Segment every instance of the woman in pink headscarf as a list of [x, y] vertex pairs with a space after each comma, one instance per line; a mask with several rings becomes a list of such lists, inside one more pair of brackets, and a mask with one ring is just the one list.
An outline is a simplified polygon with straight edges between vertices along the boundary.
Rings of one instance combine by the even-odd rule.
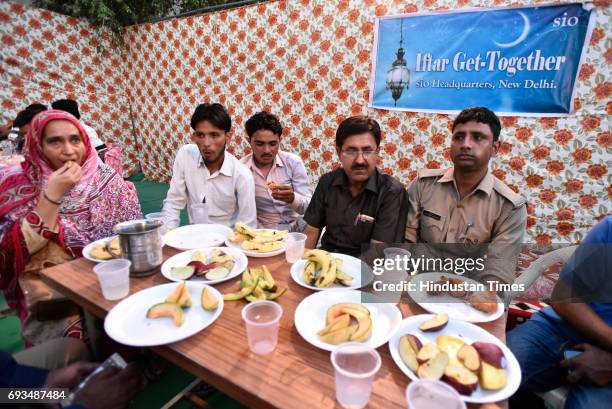
[[132, 183], [124, 181], [116, 171], [99, 161], [96, 152], [80, 122], [70, 114], [59, 110], [49, 110], [40, 113], [33, 118], [26, 138], [23, 153], [25, 160], [21, 165], [3, 169], [0, 173], [0, 287], [4, 292], [11, 307], [18, 307], [22, 320], [27, 316], [26, 304], [20, 281], [50, 265], [66, 262], [81, 255], [83, 247], [92, 241], [112, 235], [112, 227], [119, 222], [141, 218], [142, 215], [135, 188]]

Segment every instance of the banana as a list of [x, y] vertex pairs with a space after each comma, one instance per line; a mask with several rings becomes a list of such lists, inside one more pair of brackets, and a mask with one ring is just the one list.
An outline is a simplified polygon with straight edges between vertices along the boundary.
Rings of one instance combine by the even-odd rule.
[[333, 259], [330, 253], [326, 251], [318, 249], [313, 249], [305, 253], [304, 258], [308, 260], [313, 261], [318, 264], [321, 268], [320, 276], [325, 274], [330, 268], [331, 262]]
[[282, 242], [275, 241], [267, 243], [259, 243], [249, 240], [242, 242], [242, 247], [244, 250], [248, 250], [265, 253], [276, 251], [281, 249], [285, 244]]
[[251, 240], [255, 242], [262, 243], [266, 243], [270, 242], [279, 241], [283, 239], [289, 232], [286, 230], [282, 230], [284, 231], [280, 231], [275, 234], [271, 236], [264, 236], [258, 235], [252, 238]]
[[[336, 281], [345, 286], [349, 286], [352, 285], [353, 277], [349, 275], [344, 272], [337, 266], [336, 273]], [[338, 261], [338, 259], [335, 260]]]
[[316, 263], [312, 261], [308, 261], [302, 272], [302, 277], [305, 283], [310, 284], [311, 284], [315, 281], [316, 277], [315, 278], [316, 268]]
[[336, 278], [336, 260], [328, 256], [331, 260], [329, 264], [329, 268], [327, 270], [323, 270], [317, 280], [314, 286], [321, 288], [325, 288], [331, 286], [335, 282]]
[[229, 238], [231, 242], [236, 243], [240, 243], [251, 238], [251, 236], [238, 232], [232, 232]]

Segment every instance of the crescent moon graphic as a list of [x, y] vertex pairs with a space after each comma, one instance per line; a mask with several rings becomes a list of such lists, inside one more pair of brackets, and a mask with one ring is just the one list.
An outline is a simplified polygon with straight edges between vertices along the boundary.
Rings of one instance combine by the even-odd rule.
[[497, 46], [504, 48], [514, 47], [523, 41], [524, 41], [528, 34], [530, 29], [530, 23], [528, 17], [522, 12], [518, 12], [518, 13], [523, 19], [524, 23], [524, 27], [523, 31], [519, 37], [515, 40], [511, 42], [506, 43], [494, 42]]

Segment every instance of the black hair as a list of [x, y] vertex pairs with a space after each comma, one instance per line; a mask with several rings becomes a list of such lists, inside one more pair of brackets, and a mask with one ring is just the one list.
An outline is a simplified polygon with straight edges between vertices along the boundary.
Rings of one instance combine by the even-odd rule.
[[341, 122], [336, 132], [336, 138], [335, 142], [337, 147], [341, 148], [348, 137], [364, 133], [371, 133], [375, 140], [377, 147], [380, 145], [381, 137], [381, 130], [377, 121], [367, 116], [354, 116], [346, 119]]
[[493, 135], [493, 142], [498, 142], [501, 129], [501, 124], [499, 119], [495, 113], [485, 107], [472, 107], [464, 109], [460, 112], [453, 122], [452, 129], [451, 131], [454, 132], [456, 126], [462, 124], [473, 121], [485, 124], [489, 126]]
[[31, 122], [35, 115], [39, 113], [47, 110], [47, 106], [42, 104], [36, 103], [28, 106], [23, 110], [19, 112], [13, 122], [13, 126], [18, 128], [27, 125]]
[[274, 115], [266, 111], [262, 111], [255, 114], [246, 121], [245, 126], [246, 131], [250, 140], [254, 133], [260, 130], [267, 130], [271, 131], [274, 135], [278, 135], [280, 139], [283, 131], [283, 128], [278, 118]]
[[190, 125], [194, 130], [199, 122], [208, 121], [216, 127], [225, 131], [225, 132], [229, 132], [231, 128], [231, 119], [229, 114], [225, 108], [219, 103], [205, 103], [197, 106], [191, 118]]
[[72, 114], [75, 118], [80, 119], [80, 114], [77, 101], [70, 99], [60, 99], [53, 102], [52, 105], [53, 109], [61, 110]]

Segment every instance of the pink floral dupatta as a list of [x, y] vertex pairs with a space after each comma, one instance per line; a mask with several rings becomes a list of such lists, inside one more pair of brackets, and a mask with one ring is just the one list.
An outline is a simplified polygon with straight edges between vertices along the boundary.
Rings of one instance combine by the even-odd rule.
[[124, 181], [116, 171], [105, 164], [99, 163], [96, 152], [90, 143], [89, 138], [79, 121], [67, 112], [56, 110], [50, 110], [39, 113], [32, 121], [26, 138], [23, 154], [26, 160], [20, 165], [10, 167], [0, 171], [0, 287], [5, 293], [11, 307], [15, 307], [18, 301], [23, 299], [17, 280], [18, 276], [25, 268], [29, 255], [21, 230], [21, 225], [24, 218], [30, 217], [40, 198], [40, 194], [47, 186], [49, 175], [55, 170], [42, 154], [42, 142], [44, 127], [52, 120], [68, 120], [79, 129], [86, 147], [86, 153], [81, 164], [82, 176], [79, 182], [64, 196], [59, 211], [58, 222], [59, 230], [57, 235], [53, 235], [47, 238], [55, 241], [73, 257], [80, 257], [84, 246], [92, 241], [112, 235], [112, 228], [117, 223], [142, 217], [135, 187], [132, 183]]

